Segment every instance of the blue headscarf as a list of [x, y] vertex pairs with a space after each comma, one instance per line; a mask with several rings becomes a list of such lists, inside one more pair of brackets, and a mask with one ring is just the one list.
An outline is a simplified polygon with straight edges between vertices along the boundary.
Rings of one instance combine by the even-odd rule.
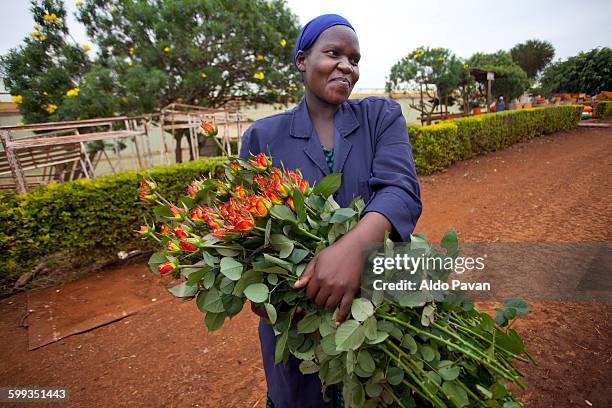
[[322, 32], [331, 27], [337, 25], [345, 25], [355, 31], [352, 25], [343, 17], [336, 14], [324, 14], [313, 19], [304, 26], [298, 38], [293, 54], [293, 60], [295, 65], [298, 51], [307, 49], [313, 45]]

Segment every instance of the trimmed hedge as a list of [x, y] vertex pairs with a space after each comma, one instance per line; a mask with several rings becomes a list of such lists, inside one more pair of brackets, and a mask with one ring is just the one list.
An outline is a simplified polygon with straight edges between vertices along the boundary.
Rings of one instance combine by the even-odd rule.
[[577, 126], [583, 109], [582, 105], [568, 105], [557, 107], [533, 108], [515, 111], [506, 111], [498, 113], [451, 120], [428, 126], [409, 125], [409, 134], [417, 171], [420, 175], [425, 175], [448, 168], [455, 161], [468, 159], [485, 153], [503, 149], [515, 143], [525, 141], [538, 136], [555, 132], [568, 130]]
[[595, 116], [599, 118], [600, 119], [611, 119], [612, 117], [612, 101], [601, 101], [599, 102], [598, 102], [595, 108]]
[[222, 167], [223, 158], [213, 158], [174, 165], [158, 167], [145, 172], [133, 171], [92, 179], [87, 179], [59, 184], [55, 183], [40, 187], [26, 195], [0, 194], [0, 263], [3, 267], [0, 271], [3, 293], [8, 290], [7, 285], [22, 273], [32, 268], [40, 258], [50, 255], [60, 253], [66, 256], [102, 263], [116, 258], [119, 250], [146, 249], [150, 242], [141, 240], [134, 232], [143, 223], [143, 215], [152, 220], [152, 206], [141, 206], [136, 200], [138, 184], [141, 175], [148, 174], [158, 182], [159, 189], [166, 197], [176, 199], [185, 194], [185, 188], [192, 180], [210, 172], [217, 173]]

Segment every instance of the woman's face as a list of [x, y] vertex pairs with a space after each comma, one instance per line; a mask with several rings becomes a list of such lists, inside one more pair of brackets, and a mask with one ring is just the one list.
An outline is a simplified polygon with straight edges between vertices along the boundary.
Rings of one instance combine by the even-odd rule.
[[360, 53], [358, 40], [354, 31], [347, 26], [337, 25], [326, 29], [308, 50], [306, 54], [302, 52], [298, 53], [295, 64], [303, 75], [306, 92], [326, 103], [338, 106], [347, 100], [359, 78], [359, 67]]

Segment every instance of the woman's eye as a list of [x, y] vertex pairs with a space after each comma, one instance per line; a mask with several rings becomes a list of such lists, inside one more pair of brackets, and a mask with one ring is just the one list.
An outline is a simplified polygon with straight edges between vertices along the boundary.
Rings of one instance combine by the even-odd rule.
[[328, 54], [333, 56], [337, 56], [338, 54], [338, 52], [334, 50], [331, 50], [327, 51]]

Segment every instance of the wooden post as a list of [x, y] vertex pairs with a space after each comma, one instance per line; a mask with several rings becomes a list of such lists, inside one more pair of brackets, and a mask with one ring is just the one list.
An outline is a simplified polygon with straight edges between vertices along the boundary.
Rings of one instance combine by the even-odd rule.
[[10, 131], [1, 131], [0, 136], [6, 155], [15, 183], [16, 190], [18, 194], [23, 194], [27, 193], [27, 184], [20, 165], [18, 157], [14, 148], [10, 144], [12, 137]]
[[166, 138], [164, 126], [165, 122], [165, 116], [163, 113], [160, 117], [161, 127], [161, 135], [163, 143], [163, 151], [161, 155], [164, 162], [167, 166], [169, 164], [168, 151], [167, 143]]
[[[147, 152], [147, 157], [148, 167], [151, 168], [153, 167], [153, 159], [151, 147], [150, 142], [149, 126], [149, 122], [148, 118], [144, 120], [145, 145]], [[162, 136], [163, 138], [163, 134], [162, 132]]]

